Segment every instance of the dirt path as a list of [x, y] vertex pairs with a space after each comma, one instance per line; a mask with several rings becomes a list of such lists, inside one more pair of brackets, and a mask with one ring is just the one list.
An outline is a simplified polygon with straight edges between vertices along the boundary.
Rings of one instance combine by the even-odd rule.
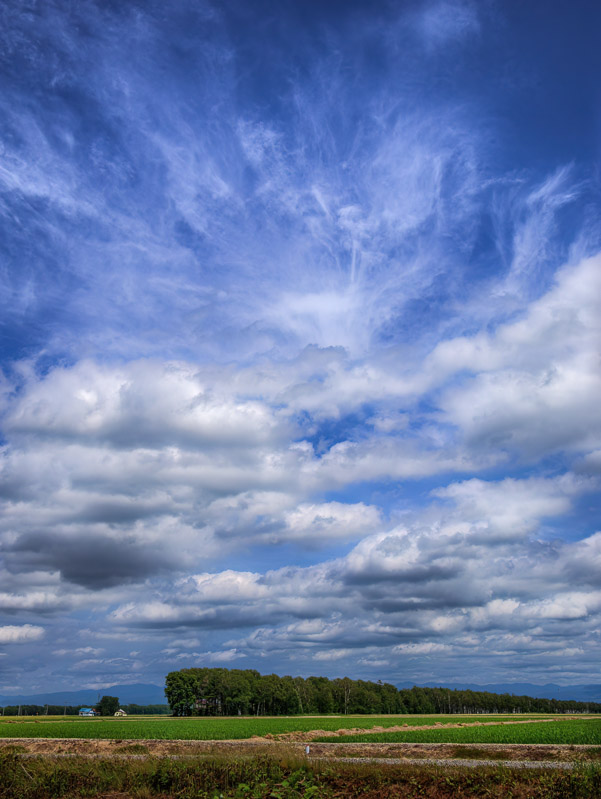
[[327, 758], [309, 758], [313, 760], [331, 762], [339, 762], [347, 764], [356, 763], [375, 763], [388, 766], [392, 765], [445, 766], [474, 768], [481, 767], [501, 767], [519, 769], [556, 769], [571, 770], [578, 764], [573, 761], [539, 761], [517, 760], [495, 760], [461, 759], [457, 758], [451, 759], [417, 758], [418, 759], [404, 758], [385, 759], [373, 757], [348, 758], [340, 757], [329, 757]]
[[[336, 762], [348, 765], [361, 764], [375, 764], [388, 767], [398, 765], [459, 767], [463, 768], [492, 767], [496, 768], [501, 767], [519, 769], [556, 769], [571, 770], [584, 761], [529, 760], [517, 759], [510, 760], [488, 759], [434, 758], [427, 757], [421, 758], [408, 758], [350, 757], [327, 756], [315, 757], [308, 756], [307, 761], [312, 762]], [[108, 756], [98, 753], [94, 754], [60, 753], [45, 754], [44, 753], [17, 753], [17, 757], [26, 759], [43, 757], [55, 760], [74, 758], [95, 759], [102, 759]], [[110, 759], [125, 760], [142, 760], [147, 759], [149, 755], [137, 754], [112, 754]], [[190, 756], [181, 754], [165, 755], [169, 759], [182, 759]]]

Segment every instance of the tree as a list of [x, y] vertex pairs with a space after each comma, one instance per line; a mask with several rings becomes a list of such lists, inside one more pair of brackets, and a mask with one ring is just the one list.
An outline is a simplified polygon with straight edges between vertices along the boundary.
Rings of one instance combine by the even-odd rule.
[[95, 708], [98, 713], [103, 716], [112, 716], [119, 708], [119, 700], [117, 697], [107, 696], [103, 696], [100, 701]]
[[187, 716], [191, 715], [195, 700], [194, 670], [190, 669], [183, 670], [169, 673], [166, 678], [165, 694], [172, 711], [175, 716]]

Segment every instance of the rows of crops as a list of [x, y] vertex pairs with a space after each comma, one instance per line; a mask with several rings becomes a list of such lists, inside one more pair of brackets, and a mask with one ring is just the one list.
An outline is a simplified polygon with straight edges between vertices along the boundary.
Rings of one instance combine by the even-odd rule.
[[372, 733], [364, 735], [328, 737], [319, 738], [319, 741], [387, 743], [399, 742], [426, 743], [467, 743], [482, 744], [486, 743], [503, 744], [513, 743], [520, 744], [556, 744], [601, 745], [601, 719], [593, 719], [565, 720], [540, 723], [504, 725], [479, 727], [448, 728], [382, 733]]
[[[96, 738], [101, 739], [163, 739], [208, 740], [245, 739], [252, 737], [318, 729], [328, 731], [352, 728], [370, 729], [377, 726], [386, 727], [403, 725], [418, 726], [439, 722], [443, 724], [474, 721], [474, 716], [403, 716], [287, 717], [198, 718], [142, 717], [82, 719], [49, 719], [45, 717], [20, 718], [0, 721], [0, 737]], [[515, 716], [478, 716], [478, 721], [500, 721], [504, 719], [515, 720]], [[549, 727], [554, 725], [546, 723], [541, 725], [517, 725], [518, 730], [535, 726]], [[371, 733], [367, 740], [376, 741], [379, 734]], [[426, 735], [443, 731], [423, 731]], [[408, 733], [389, 733], [392, 737]], [[358, 741], [362, 738], [353, 735], [352, 740]], [[412, 740], [420, 733], [411, 733]], [[572, 723], [562, 720], [559, 725]], [[462, 730], [451, 730], [448, 732], [462, 732]], [[521, 715], [519, 719], [530, 718]], [[500, 729], [514, 729], [506, 726]], [[400, 737], [391, 740], [405, 740]]]

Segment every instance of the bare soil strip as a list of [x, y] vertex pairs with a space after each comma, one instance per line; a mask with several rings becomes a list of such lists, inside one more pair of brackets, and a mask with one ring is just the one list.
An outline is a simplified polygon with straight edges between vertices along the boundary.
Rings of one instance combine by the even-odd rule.
[[576, 761], [601, 762], [601, 746], [557, 744], [489, 744], [423, 743], [315, 743], [310, 745], [310, 755], [314, 757], [375, 758], [383, 762], [389, 759], [426, 759], [433, 760], [466, 759], [483, 759], [492, 761], [527, 760], [535, 762], [550, 761], [572, 762]]
[[53, 758], [72, 757], [141, 759], [151, 757], [183, 758], [196, 757], [208, 757], [212, 755], [247, 756], [263, 754], [305, 756], [312, 760], [340, 760], [346, 762], [414, 763], [443, 763], [454, 765], [464, 762], [495, 764], [518, 763], [537, 763], [544, 767], [550, 764], [562, 764], [578, 762], [601, 762], [601, 746], [540, 744], [466, 744], [444, 743], [321, 743], [270, 741], [256, 739], [225, 741], [81, 739], [6, 738], [0, 740], [0, 752], [11, 752], [24, 757], [44, 756]]

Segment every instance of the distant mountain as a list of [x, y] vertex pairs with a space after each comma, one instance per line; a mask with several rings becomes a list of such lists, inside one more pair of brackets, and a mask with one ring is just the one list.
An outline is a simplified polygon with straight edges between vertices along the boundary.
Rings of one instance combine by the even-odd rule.
[[[544, 698], [562, 700], [601, 702], [601, 684], [593, 684], [562, 686], [555, 684], [549, 684], [539, 685], [527, 683], [499, 683], [479, 685], [472, 683], [433, 683], [423, 684], [419, 687], [442, 687], [451, 689], [462, 690], [482, 691], [499, 694], [513, 694], [517, 696], [529, 696], [535, 698]], [[407, 682], [396, 686], [400, 688], [411, 688], [415, 683]]]
[[[115, 685], [101, 689], [82, 689], [74, 691], [50, 692], [32, 695], [0, 695], [0, 706], [20, 704], [94, 705], [102, 695], [117, 696], [122, 704], [167, 704], [162, 685], [140, 684]], [[483, 691], [500, 694], [506, 693], [522, 696], [551, 699], [601, 702], [601, 684], [562, 686], [554, 684], [539, 685], [527, 683], [499, 683], [480, 685], [472, 683], [436, 683], [430, 682], [420, 687], [440, 687], [463, 690]], [[400, 688], [412, 688], [415, 682], [406, 682], [396, 686]]]
[[32, 704], [43, 705], [47, 703], [57, 705], [94, 705], [100, 697], [105, 695], [118, 697], [121, 704], [167, 704], [163, 687], [152, 684], [140, 684], [115, 685], [101, 689], [82, 689], [74, 691], [50, 692], [32, 695], [0, 695], [0, 706], [20, 704]]

